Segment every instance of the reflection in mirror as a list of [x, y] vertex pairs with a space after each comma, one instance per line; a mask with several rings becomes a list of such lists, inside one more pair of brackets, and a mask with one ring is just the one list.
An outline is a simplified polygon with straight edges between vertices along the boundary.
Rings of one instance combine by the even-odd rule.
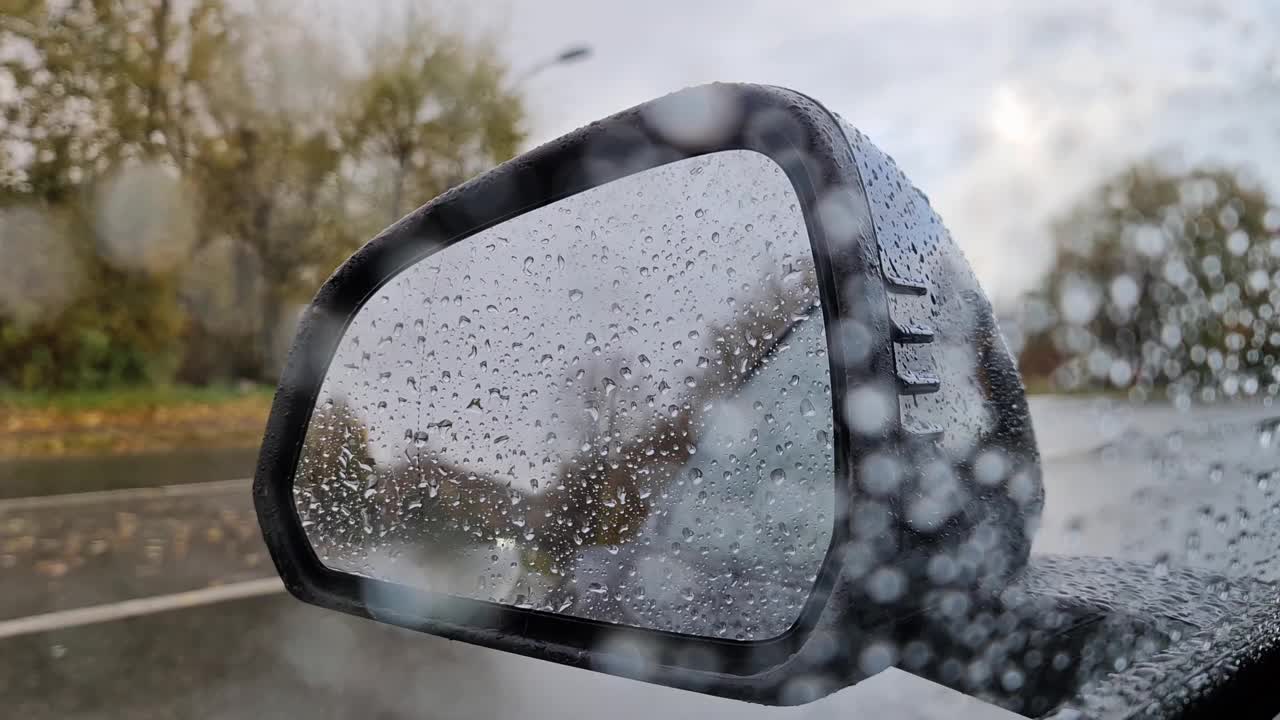
[[472, 236], [414, 264], [382, 287], [354, 317], [325, 376], [295, 476], [294, 500], [310, 542], [324, 564], [336, 570], [461, 597], [688, 634], [752, 641], [779, 636], [795, 623], [828, 551], [834, 520], [834, 456], [829, 365], [810, 242], [796, 194], [781, 167], [757, 152], [731, 151], [679, 161], [582, 192]]

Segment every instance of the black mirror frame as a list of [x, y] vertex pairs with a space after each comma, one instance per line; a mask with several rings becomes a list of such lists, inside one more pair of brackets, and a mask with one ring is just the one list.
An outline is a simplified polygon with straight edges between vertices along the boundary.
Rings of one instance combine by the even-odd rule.
[[[770, 157], [784, 169], [800, 200], [816, 262], [832, 375], [837, 510], [831, 548], [840, 548], [849, 536], [847, 516], [858, 458], [895, 438], [901, 426], [897, 411], [882, 435], [850, 443], [841, 402], [848, 388], [869, 382], [897, 388], [887, 292], [911, 281], [884, 277], [867, 198], [850, 146], [837, 118], [817, 102], [787, 89], [753, 85], [717, 84], [682, 91], [612, 116], [527, 153], [448, 192], [400, 220], [362, 247], [324, 284], [302, 318], [272, 406], [253, 485], [255, 505], [269, 551], [288, 591], [304, 602], [469, 643], [675, 687], [770, 704], [788, 704], [816, 698], [784, 693], [788, 666], [816, 627], [844, 624], [851, 604], [837, 588], [843, 558], [829, 549], [813, 591], [798, 620], [786, 633], [768, 640], [745, 642], [675, 634], [451, 597], [445, 612], [430, 618], [406, 616], [399, 608], [424, 606], [431, 593], [334, 571], [324, 566], [312, 551], [293, 504], [292, 483], [306, 431], [325, 373], [351, 318], [386, 282], [413, 263], [496, 224], [596, 186], [673, 161], [726, 150], [752, 150]], [[730, 103], [738, 122], [704, 138], [667, 138], [653, 122], [654, 115], [712, 102]], [[871, 351], [866, 361], [850, 368], [836, 327], [852, 311], [872, 333]], [[837, 196], [857, 222], [843, 225], [845, 237], [832, 238], [818, 203]], [[645, 647], [658, 652], [642, 664], [624, 650], [611, 656], [607, 648]], [[860, 284], [859, 298], [841, 297], [848, 277], [874, 279]], [[467, 623], [480, 610], [493, 622], [481, 628]], [[382, 604], [371, 608], [367, 599], [371, 585]]]

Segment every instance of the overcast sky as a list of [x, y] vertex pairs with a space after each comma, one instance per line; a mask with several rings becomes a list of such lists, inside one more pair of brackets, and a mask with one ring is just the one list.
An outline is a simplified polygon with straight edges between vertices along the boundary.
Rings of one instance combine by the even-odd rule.
[[1254, 167], [1267, 183], [1280, 188], [1280, 129], [1280, 4], [1271, 0], [1170, 0], [1039, 2], [1020, 0], [815, 0], [803, 3], [744, 0], [601, 2], [594, 0], [501, 0], [464, 11], [505, 38], [504, 49], [517, 72], [570, 45], [589, 43], [594, 56], [576, 64], [550, 68], [529, 79], [532, 141], [541, 142], [615, 111], [688, 85], [717, 80], [774, 83], [804, 91], [841, 113], [899, 161], [911, 178], [931, 197], [994, 296], [1006, 299], [1036, 281], [1033, 269], [1045, 259], [1045, 218], [1103, 173], [1155, 150], [1176, 150], [1192, 160], [1208, 156]]

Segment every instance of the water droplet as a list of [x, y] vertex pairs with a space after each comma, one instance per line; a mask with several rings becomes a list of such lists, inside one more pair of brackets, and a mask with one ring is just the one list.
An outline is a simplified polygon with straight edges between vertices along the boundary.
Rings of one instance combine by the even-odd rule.
[[866, 582], [868, 593], [873, 600], [880, 603], [890, 603], [899, 599], [906, 588], [906, 579], [902, 571], [896, 568], [887, 566], [878, 569], [871, 573]]
[[1223, 481], [1224, 473], [1222, 466], [1218, 464], [1214, 464], [1209, 467], [1208, 481], [1215, 486]]
[[1158, 578], [1163, 578], [1168, 576], [1170, 559], [1168, 553], [1158, 553], [1155, 559], [1155, 563], [1152, 569], [1153, 575]]
[[569, 291], [569, 299], [574, 302], [580, 301], [583, 297], [583, 292], [578, 289], [573, 289]]
[[845, 408], [846, 420], [854, 430], [866, 435], [878, 434], [887, 426], [894, 411], [895, 398], [881, 388], [869, 385], [864, 385], [855, 388], [846, 395]]
[[770, 474], [770, 479], [776, 484], [780, 484], [786, 480], [786, 474], [784, 470], [780, 468], [774, 468]]
[[812, 417], [817, 414], [814, 404], [806, 397], [801, 403], [800, 408], [802, 415], [806, 417]]

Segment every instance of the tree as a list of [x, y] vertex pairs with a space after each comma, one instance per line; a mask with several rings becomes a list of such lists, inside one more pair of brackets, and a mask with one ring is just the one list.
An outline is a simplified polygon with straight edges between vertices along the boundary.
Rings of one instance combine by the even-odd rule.
[[370, 56], [370, 73], [359, 81], [346, 127], [350, 143], [361, 151], [363, 160], [390, 168], [390, 188], [387, 206], [390, 222], [400, 218], [405, 209], [406, 195], [425, 201], [485, 169], [514, 155], [525, 136], [521, 128], [523, 109], [519, 95], [507, 83], [507, 69], [491, 46], [442, 29], [429, 20], [411, 14], [393, 36], [384, 37]]
[[133, 2], [50, 2], [46, 0], [9, 0], [0, 16], [0, 45], [10, 49], [0, 63], [0, 74], [15, 90], [0, 100], [0, 144], [5, 154], [0, 189], [9, 217], [45, 217], [53, 220], [37, 223], [48, 231], [29, 235], [16, 226], [3, 243], [5, 271], [28, 278], [51, 258], [75, 270], [58, 278], [61, 287], [75, 288], [75, 295], [22, 311], [0, 306], [0, 382], [25, 387], [74, 387], [163, 382], [173, 375], [184, 319], [176, 300], [175, 264], [183, 259], [189, 234], [179, 230], [194, 223], [181, 173], [189, 154], [191, 121], [201, 84], [220, 70], [206, 59], [225, 25], [226, 13], [220, 0]]
[[191, 156], [202, 109], [209, 105], [205, 89], [235, 60], [224, 51], [236, 17], [221, 0], [126, 2], [54, 2], [50, 0], [10, 0], [0, 17], [0, 44], [21, 50], [7, 54], [0, 68], [11, 80], [17, 92], [4, 103], [4, 138], [9, 149], [26, 144], [31, 156], [8, 183], [7, 190], [53, 202], [65, 201], [73, 189], [92, 183], [96, 177], [125, 161], [147, 158], [182, 168]]
[[[244, 60], [212, 86], [209, 113], [217, 130], [193, 166], [209, 207], [207, 228], [237, 240], [241, 247], [235, 271], [241, 286], [255, 289], [257, 347], [260, 379], [273, 380], [282, 357], [273, 351], [286, 308], [308, 300], [321, 280], [351, 252], [387, 223], [386, 206], [395, 220], [407, 195], [420, 203], [514, 153], [523, 136], [519, 129], [523, 111], [518, 95], [504, 89], [506, 71], [491, 47], [416, 19], [401, 25], [399, 36], [378, 43], [378, 53], [355, 71], [332, 62], [300, 75], [290, 63], [293, 57], [326, 58], [326, 38], [312, 34], [290, 39], [284, 31], [295, 19], [269, 13], [255, 18], [256, 35], [244, 34], [234, 52]], [[389, 184], [389, 199], [377, 194]]]
[[[0, 48], [0, 82], [16, 89], [0, 98], [0, 203], [60, 218], [84, 281], [71, 283], [81, 294], [41, 313], [0, 311], [7, 342], [0, 351], [18, 357], [68, 357], [47, 343], [115, 322], [113, 313], [144, 313], [124, 324], [170, 334], [145, 340], [143, 355], [163, 347], [166, 358], [185, 341], [189, 379], [208, 381], [229, 370], [271, 382], [281, 360], [278, 343], [287, 311], [308, 299], [328, 272], [410, 201], [421, 202], [515, 152], [520, 139], [521, 104], [491, 46], [418, 20], [402, 26], [403, 37], [363, 61], [350, 61], [331, 50], [338, 44], [303, 17], [271, 2], [246, 9], [224, 0], [0, 0]], [[50, 253], [16, 237], [0, 238], [1, 263], [17, 269]], [[139, 256], [176, 259], [159, 267], [119, 258], [117, 239], [134, 248], [140, 235], [164, 244]], [[67, 312], [76, 303], [103, 309], [104, 314]], [[233, 322], [213, 322], [207, 315], [229, 309]], [[179, 220], [184, 232], [157, 223]], [[149, 372], [135, 381], [163, 380]], [[378, 193], [380, 176], [391, 191]], [[69, 327], [72, 317], [90, 327]], [[52, 376], [22, 371], [25, 378]]]
[[1275, 365], [1280, 336], [1275, 327], [1275, 309], [1280, 302], [1280, 215], [1261, 188], [1229, 171], [1205, 167], [1179, 172], [1148, 163], [1137, 165], [1106, 181], [1053, 226], [1057, 252], [1044, 290], [1030, 298], [1023, 321], [1030, 331], [1022, 362], [1025, 372], [1053, 370], [1056, 384], [1067, 389], [1105, 384], [1121, 387], [1171, 386], [1176, 393], [1215, 388], [1228, 394], [1257, 392], [1267, 386], [1274, 390], [1280, 374]]

